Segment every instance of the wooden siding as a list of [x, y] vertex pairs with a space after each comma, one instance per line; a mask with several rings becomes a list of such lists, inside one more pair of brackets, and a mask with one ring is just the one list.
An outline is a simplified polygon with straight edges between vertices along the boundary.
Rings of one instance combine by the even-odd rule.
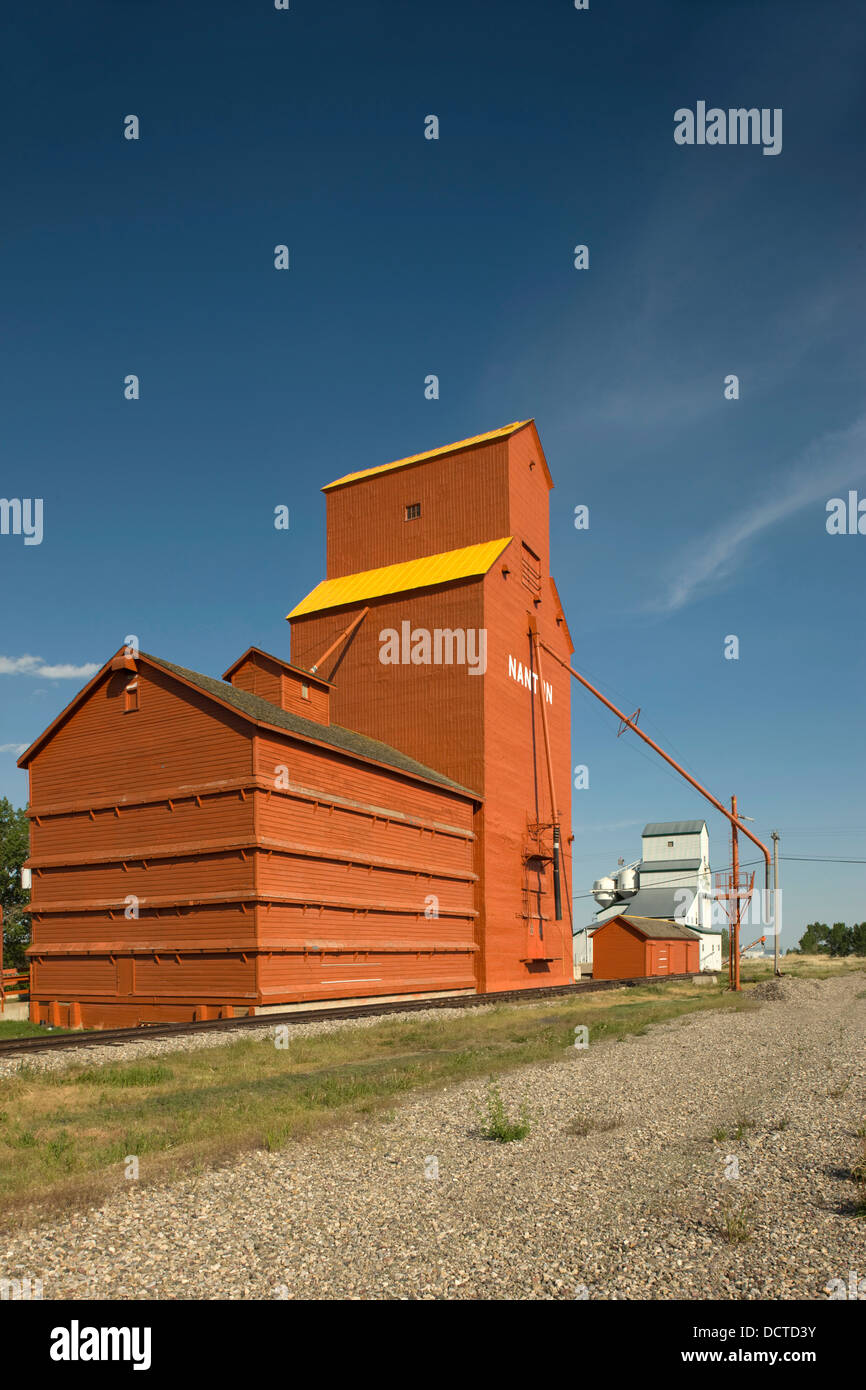
[[476, 631], [483, 628], [482, 580], [468, 580], [444, 588], [420, 590], [355, 605], [354, 609], [304, 616], [292, 622], [292, 657], [299, 661], [324, 650], [364, 605], [371, 609], [350, 638], [325, 664], [324, 674], [336, 684], [330, 699], [333, 722], [387, 743], [473, 791], [482, 791], [484, 772], [484, 676], [470, 674], [466, 665], [444, 664], [382, 663], [386, 632], [400, 633], [402, 655], [403, 622], [411, 624], [409, 630]]
[[164, 788], [167, 781], [176, 787], [244, 775], [250, 768], [249, 728], [240, 717], [219, 707], [202, 694], [187, 688], [184, 700], [177, 697], [177, 683], [167, 674], [148, 666], [139, 673], [140, 709], [124, 714], [123, 692], [131, 677], [129, 672], [109, 673], [85, 701], [56, 732], [31, 763], [31, 807], [85, 799], [90, 795], [103, 800], [145, 795], [151, 787]]
[[139, 918], [126, 918], [122, 902], [111, 907], [69, 908], [46, 912], [41, 906], [34, 914], [34, 942], [32, 958], [38, 961], [42, 950], [52, 954], [60, 950], [100, 950], [118, 953], [154, 950], [163, 951], [176, 949], [199, 950], [209, 947], [253, 949], [257, 940], [253, 895], [246, 898], [207, 902], [174, 902], [139, 907]]
[[467, 950], [398, 952], [384, 953], [373, 950], [353, 955], [324, 950], [314, 952], [275, 955], [261, 960], [260, 969], [261, 996], [265, 1003], [277, 1002], [289, 996], [296, 999], [343, 998], [367, 997], [385, 994], [473, 989], [475, 985], [472, 952]]
[[101, 682], [39, 750], [31, 763], [32, 786], [42, 789], [31, 805], [33, 944], [31, 951], [33, 1016], [69, 1021], [74, 1003], [85, 1025], [185, 1019], [310, 997], [336, 998], [380, 992], [356, 979], [359, 963], [371, 958], [389, 993], [468, 988], [473, 982], [475, 872], [471, 800], [460, 794], [286, 735], [264, 733], [142, 661], [139, 711], [126, 716]]
[[632, 925], [619, 917], [614, 917], [600, 927], [593, 936], [593, 979], [619, 979], [661, 976], [672, 974], [698, 973], [700, 969], [700, 942], [681, 938], [661, 939], [647, 939]]
[[330, 722], [330, 693], [326, 688], [287, 674], [282, 675], [281, 697], [282, 707], [292, 713], [327, 726]]
[[327, 687], [316, 681], [314, 677], [305, 678], [303, 674], [285, 670], [284, 664], [260, 651], [251, 651], [231, 674], [230, 682], [233, 686], [257, 695], [278, 707], [326, 726], [330, 723], [329, 694]]
[[[507, 522], [507, 493], [508, 441], [499, 441], [391, 472], [381, 473], [327, 493], [327, 578], [335, 578], [483, 542], [510, 534]], [[421, 516], [411, 521], [404, 520], [406, 504], [421, 503]]]
[[[331, 577], [511, 535], [511, 543], [484, 577], [378, 598], [363, 622], [323, 665], [334, 690], [310, 681], [310, 701], [280, 661], [256, 650], [244, 656], [232, 681], [289, 710], [381, 740], [471, 790], [464, 793], [295, 735], [257, 726], [141, 658], [138, 712], [123, 713], [128, 670], [102, 676], [31, 758], [34, 1006], [39, 1017], [49, 1005], [78, 1003], [85, 1022], [152, 1020], [307, 999], [474, 988], [491, 990], [566, 982], [572, 978], [570, 677], [552, 657], [543, 658], [556, 793], [563, 839], [563, 921], [555, 922], [550, 861], [551, 806], [541, 718], [544, 689], [515, 678], [518, 671], [538, 673], [528, 631], [534, 621], [543, 640], [566, 661], [572, 649], [549, 572], [549, 477], [533, 426], [508, 438], [329, 492], [328, 573]], [[486, 671], [473, 675], [469, 664], [382, 662], [383, 632], [486, 633]], [[315, 662], [361, 608], [361, 603], [292, 621], [292, 661], [300, 668]], [[404, 506], [421, 501], [421, 520], [404, 522]]]
[[632, 928], [614, 918], [597, 929], [593, 937], [593, 979], [624, 979], [649, 975], [648, 958], [645, 939]]
[[[548, 709], [562, 844], [563, 918], [554, 921], [552, 870], [545, 859], [532, 874], [525, 871], [525, 854], [551, 852], [550, 829], [534, 833], [532, 827], [551, 818], [539, 696], [509, 675], [509, 655], [525, 669], [535, 670], [529, 636], [530, 617], [536, 621], [541, 638], [566, 661], [572, 649], [549, 575], [549, 480], [535, 431], [527, 426], [505, 441], [329, 492], [329, 576], [511, 534], [514, 540], [484, 578], [377, 599], [349, 641], [333, 655], [322, 674], [334, 682], [332, 717], [339, 723], [388, 742], [478, 792], [485, 802], [476, 815], [477, 987], [491, 990], [571, 981], [573, 975], [571, 905], [571, 678], [549, 655], [543, 663], [544, 678], [554, 694]], [[381, 663], [382, 631], [400, 630], [407, 620], [411, 629], [485, 630], [487, 637], [487, 668], [484, 676], [470, 675], [466, 666]], [[336, 612], [302, 616], [292, 621], [292, 658], [300, 665], [328, 646], [363, 605], [359, 602]], [[530, 590], [523, 585], [521, 554], [525, 544], [535, 555], [541, 582]], [[422, 500], [422, 522], [403, 523], [399, 502], [404, 493], [406, 501]], [[418, 527], [411, 544], [403, 535]]]

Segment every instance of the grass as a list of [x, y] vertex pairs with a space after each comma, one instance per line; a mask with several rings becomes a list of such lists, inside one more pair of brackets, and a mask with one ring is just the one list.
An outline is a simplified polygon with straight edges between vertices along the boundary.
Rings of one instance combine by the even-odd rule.
[[26, 1020], [7, 1020], [0, 1017], [0, 1039], [30, 1036], [46, 1036], [47, 1032], [56, 1033], [65, 1033], [71, 1030], [56, 1027], [50, 1030]]
[[49, 1210], [101, 1200], [107, 1192], [125, 1186], [124, 1161], [131, 1154], [140, 1159], [140, 1181], [161, 1181], [227, 1161], [240, 1152], [263, 1148], [271, 1151], [324, 1128], [390, 1112], [412, 1091], [498, 1075], [531, 1063], [556, 1060], [578, 1066], [585, 1053], [572, 1046], [576, 1024], [588, 1026], [591, 1047], [691, 1013], [711, 1009], [750, 1009], [748, 997], [686, 982], [670, 982], [667, 986], [608, 991], [534, 1004], [505, 1005], [448, 1018], [390, 1017], [368, 1027], [292, 1039], [287, 1050], [277, 1049], [271, 1039], [242, 1037], [219, 1047], [161, 1055], [160, 1059], [70, 1066], [54, 1073], [25, 1067], [0, 1080], [0, 1214], [5, 1222], [23, 1221]]
[[[786, 977], [827, 979], [866, 971], [866, 956], [832, 957], [823, 954], [807, 955], [782, 954], [780, 958], [780, 971]], [[741, 983], [757, 983], [773, 977], [774, 972], [772, 956], [766, 960], [742, 960], [740, 969]]]
[[528, 1109], [525, 1104], [521, 1108], [519, 1120], [512, 1119], [508, 1116], [499, 1086], [491, 1080], [487, 1093], [484, 1111], [481, 1116], [480, 1131], [483, 1138], [502, 1143], [515, 1142], [523, 1139], [530, 1133], [531, 1125]]
[[575, 1117], [566, 1127], [565, 1133], [579, 1137], [586, 1137], [592, 1133], [609, 1132], [619, 1127], [623, 1122], [621, 1118], [610, 1116], [592, 1116], [583, 1111]]
[[746, 1242], [751, 1239], [754, 1227], [754, 1202], [749, 1200], [739, 1202], [729, 1200], [721, 1206], [718, 1218], [718, 1229], [728, 1243], [734, 1244]]
[[712, 1139], [716, 1142], [722, 1142], [726, 1140], [740, 1141], [744, 1138], [747, 1131], [755, 1127], [755, 1121], [750, 1117], [741, 1113], [729, 1124], [715, 1128], [712, 1132]]

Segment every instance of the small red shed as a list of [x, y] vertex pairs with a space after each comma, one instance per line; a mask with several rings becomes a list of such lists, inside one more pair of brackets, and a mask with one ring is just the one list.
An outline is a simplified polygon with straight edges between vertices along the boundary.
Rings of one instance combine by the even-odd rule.
[[609, 919], [595, 931], [593, 938], [593, 979], [622, 979], [699, 973], [700, 939], [696, 933], [672, 920], [640, 917], [621, 914]]

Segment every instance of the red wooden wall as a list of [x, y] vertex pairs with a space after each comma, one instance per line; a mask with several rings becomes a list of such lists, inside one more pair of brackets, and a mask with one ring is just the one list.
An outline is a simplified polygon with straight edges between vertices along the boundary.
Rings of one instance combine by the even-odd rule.
[[623, 979], [675, 974], [698, 973], [700, 969], [699, 957], [700, 951], [699, 941], [673, 937], [669, 939], [646, 938], [637, 927], [619, 916], [607, 920], [593, 935], [593, 979]]
[[[362, 607], [371, 609], [347, 642], [323, 666], [323, 674], [336, 683], [330, 706], [334, 721], [386, 741], [484, 796], [477, 818], [478, 989], [489, 990], [558, 983], [572, 980], [570, 676], [549, 655], [542, 665], [554, 698], [548, 706], [558, 807], [563, 831], [563, 918], [555, 922], [550, 863], [527, 877], [524, 856], [532, 851], [550, 852], [550, 832], [532, 828], [551, 819], [539, 696], [509, 675], [509, 658], [532, 670], [536, 664], [530, 650], [529, 625], [534, 618], [541, 637], [566, 661], [573, 649], [549, 575], [549, 475], [535, 428], [530, 424], [495, 444], [480, 445], [328, 490], [328, 576], [332, 578], [510, 535], [513, 541], [484, 577], [358, 602], [292, 619], [292, 659], [299, 665], [316, 660]], [[487, 671], [482, 677], [458, 665], [391, 665], [380, 662], [381, 633], [408, 620], [413, 628], [487, 630]], [[539, 581], [531, 590], [524, 583], [523, 545], [537, 557]], [[406, 505], [421, 501], [421, 518], [404, 521]], [[540, 904], [544, 919], [541, 939], [532, 917]], [[527, 894], [527, 883], [541, 890]]]
[[33, 1014], [92, 1025], [189, 1018], [301, 999], [473, 988], [475, 979], [475, 887], [472, 798], [278, 730], [266, 730], [221, 706], [145, 659], [138, 672], [139, 708], [126, 713], [122, 696], [131, 674], [106, 672], [31, 759], [32, 985]]

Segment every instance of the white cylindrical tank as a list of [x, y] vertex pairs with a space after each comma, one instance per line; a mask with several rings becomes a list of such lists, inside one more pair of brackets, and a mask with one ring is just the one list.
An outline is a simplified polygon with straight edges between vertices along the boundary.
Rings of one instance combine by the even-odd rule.
[[638, 871], [634, 866], [621, 868], [616, 875], [616, 884], [619, 895], [625, 897], [632, 897], [638, 892], [639, 884], [639, 876]]
[[606, 907], [613, 903], [617, 896], [617, 887], [616, 880], [610, 876], [605, 876], [596, 880], [593, 885], [593, 895], [595, 899], [601, 906]]

